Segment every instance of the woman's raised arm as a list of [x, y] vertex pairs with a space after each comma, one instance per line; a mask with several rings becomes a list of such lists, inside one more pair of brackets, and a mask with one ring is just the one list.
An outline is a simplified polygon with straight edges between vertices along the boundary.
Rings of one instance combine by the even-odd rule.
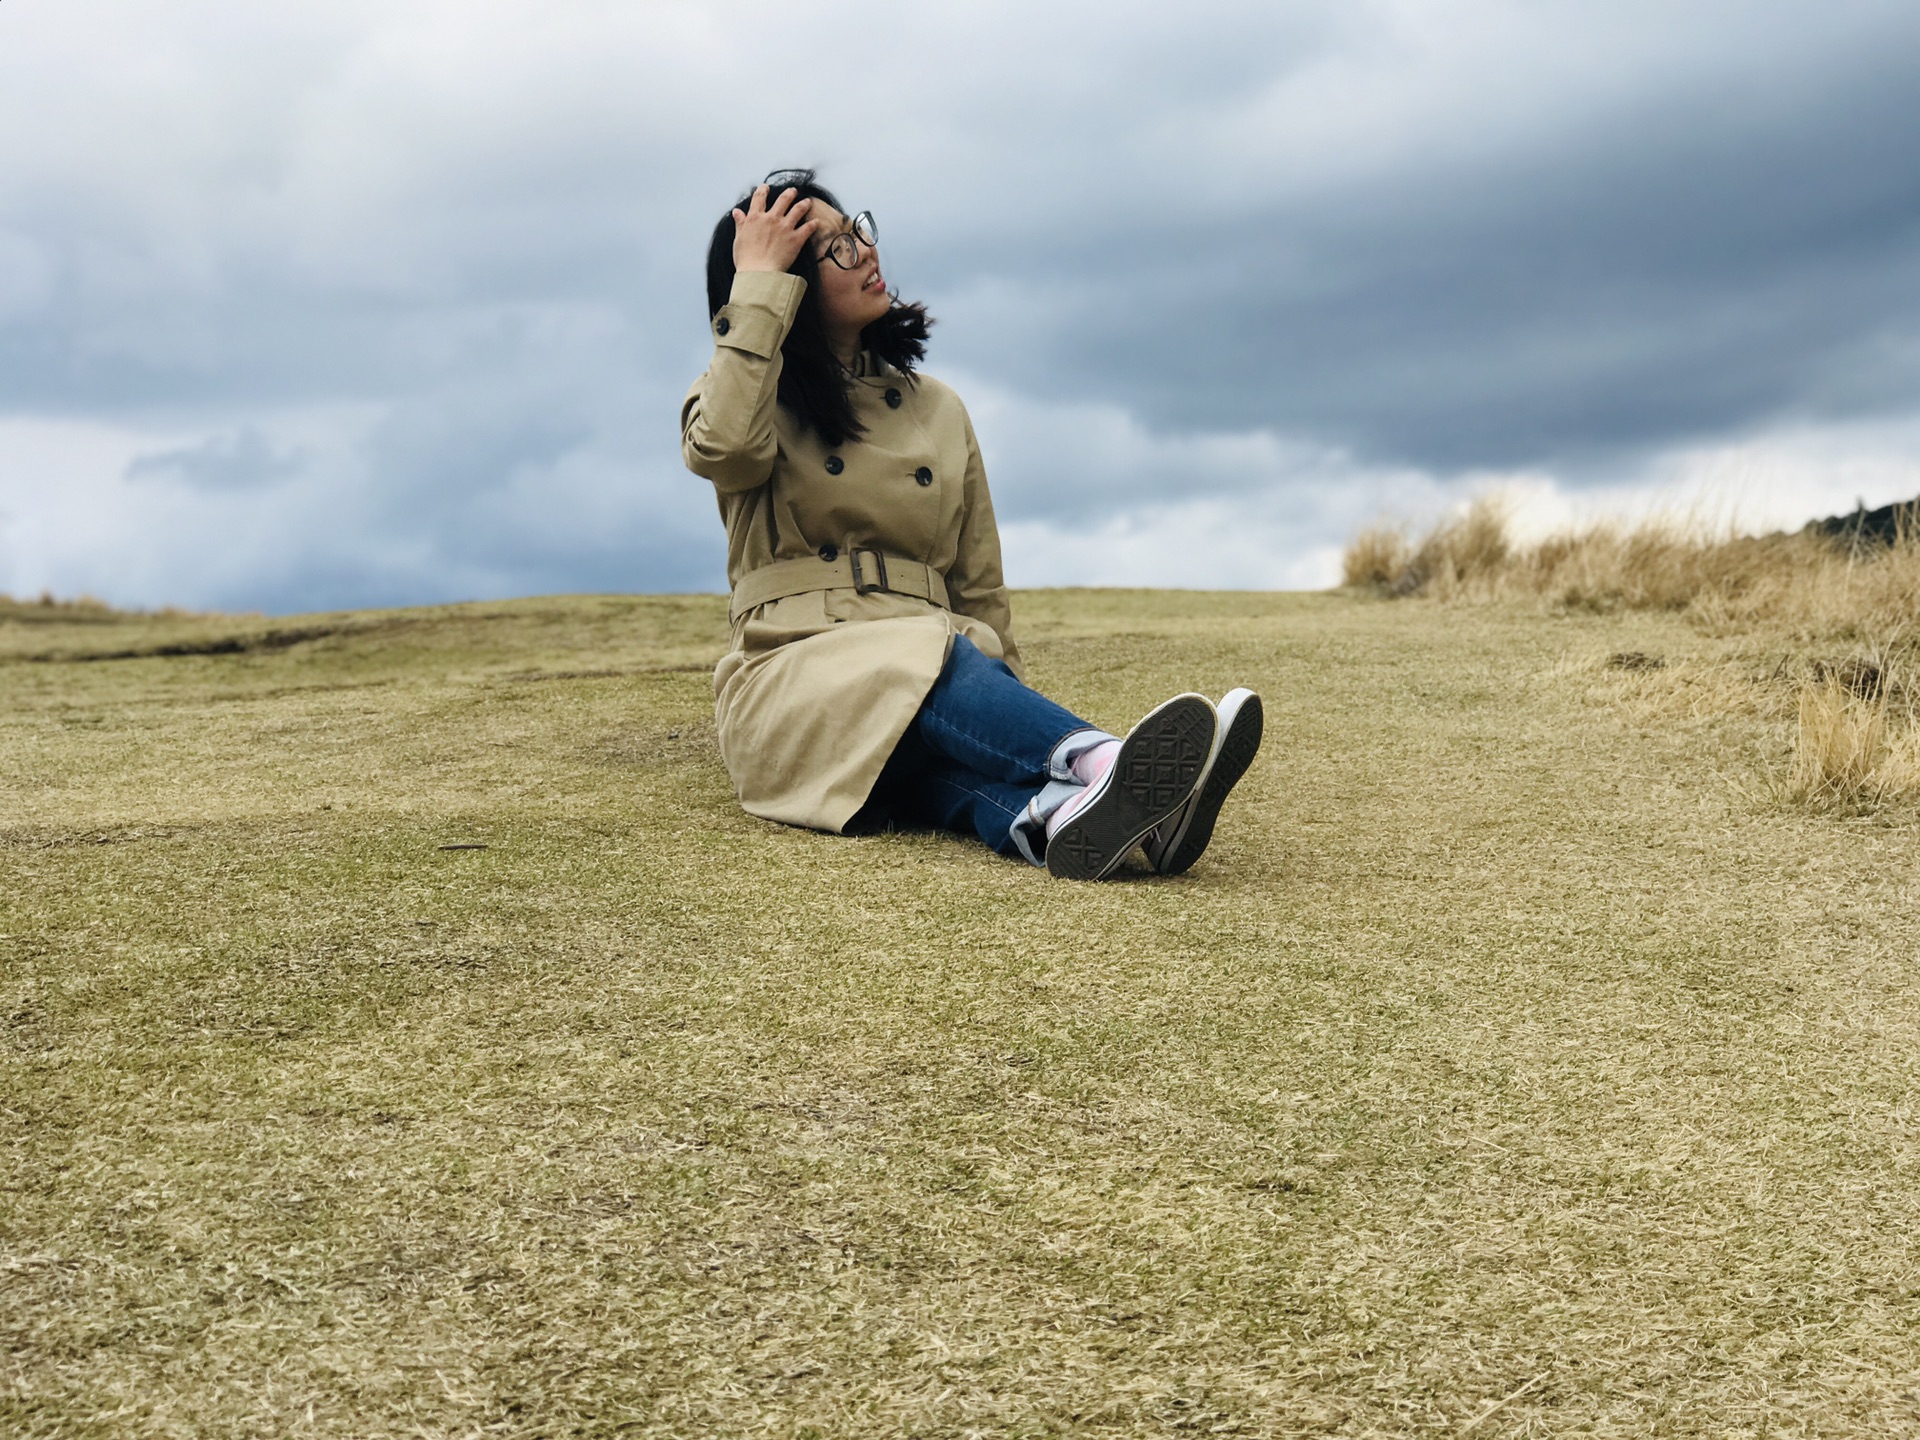
[[713, 317], [714, 359], [682, 404], [683, 457], [689, 469], [709, 479], [722, 491], [749, 490], [768, 479], [777, 450], [773, 422], [781, 364], [781, 345], [793, 323], [806, 284], [786, 271], [817, 226], [807, 215], [813, 204], [789, 188], [769, 203], [767, 185], [755, 189], [745, 209], [733, 210], [735, 274], [727, 304]]
[[683, 457], [689, 469], [710, 480], [724, 493], [749, 489], [767, 481], [778, 449], [774, 421], [782, 359], [780, 348], [798, 310], [806, 283], [785, 273], [745, 272], [736, 274], [728, 302], [712, 320], [715, 354], [707, 371], [695, 383], [681, 409]]

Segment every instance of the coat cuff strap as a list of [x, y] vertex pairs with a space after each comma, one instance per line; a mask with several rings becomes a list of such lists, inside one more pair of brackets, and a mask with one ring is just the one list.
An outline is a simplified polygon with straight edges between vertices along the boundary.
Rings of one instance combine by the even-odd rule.
[[736, 349], [769, 360], [779, 349], [793, 323], [805, 288], [805, 281], [789, 273], [743, 272], [735, 274], [728, 302], [713, 318], [712, 329], [717, 346]]

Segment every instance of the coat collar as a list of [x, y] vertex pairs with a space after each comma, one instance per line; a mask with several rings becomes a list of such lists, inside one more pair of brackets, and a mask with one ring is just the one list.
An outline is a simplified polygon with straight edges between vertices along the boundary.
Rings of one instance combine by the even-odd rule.
[[868, 350], [863, 350], [857, 357], [851, 375], [855, 380], [875, 384], [898, 378], [901, 372]]

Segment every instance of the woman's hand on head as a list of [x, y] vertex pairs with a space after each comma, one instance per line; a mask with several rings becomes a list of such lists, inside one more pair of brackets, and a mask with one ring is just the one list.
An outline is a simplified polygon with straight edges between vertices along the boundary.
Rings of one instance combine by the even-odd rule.
[[736, 272], [786, 272], [818, 224], [807, 216], [813, 204], [810, 199], [796, 199], [797, 192], [790, 187], [769, 203], [769, 186], [763, 184], [755, 188], [745, 211], [737, 208], [732, 211], [735, 227], [733, 255]]

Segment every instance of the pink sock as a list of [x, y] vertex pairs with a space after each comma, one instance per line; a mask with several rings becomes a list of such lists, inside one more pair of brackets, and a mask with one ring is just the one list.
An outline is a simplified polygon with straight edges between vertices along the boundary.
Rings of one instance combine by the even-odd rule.
[[1121, 746], [1119, 739], [1108, 739], [1082, 752], [1071, 761], [1069, 767], [1076, 778], [1084, 785], [1092, 785], [1111, 769]]
[[1081, 787], [1062, 803], [1046, 822], [1046, 833], [1050, 839], [1088, 802], [1093, 785], [1112, 768], [1122, 744], [1118, 739], [1108, 739], [1086, 750], [1069, 762], [1069, 767], [1077, 780], [1081, 781]]

